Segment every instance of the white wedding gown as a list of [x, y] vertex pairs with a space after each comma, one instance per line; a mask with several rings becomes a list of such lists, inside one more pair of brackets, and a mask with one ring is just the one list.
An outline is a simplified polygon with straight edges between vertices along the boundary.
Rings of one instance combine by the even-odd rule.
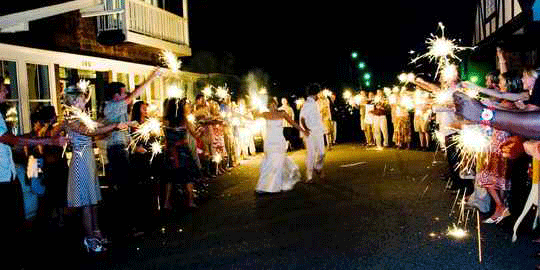
[[274, 193], [293, 189], [294, 185], [300, 180], [301, 175], [298, 167], [291, 158], [287, 156], [287, 143], [283, 135], [283, 128], [282, 124], [283, 120], [266, 120], [266, 136], [264, 139], [264, 151], [265, 155], [260, 167], [260, 174], [256, 189], [257, 192], [270, 192]]

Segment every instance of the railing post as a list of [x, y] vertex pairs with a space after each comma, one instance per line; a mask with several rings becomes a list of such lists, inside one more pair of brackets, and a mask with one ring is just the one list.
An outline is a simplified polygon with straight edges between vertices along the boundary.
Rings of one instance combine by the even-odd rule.
[[183, 4], [183, 19], [184, 41], [185, 45], [189, 46], [188, 23], [188, 3], [187, 1], [189, 0], [182, 0]]
[[126, 37], [127, 37], [128, 31], [130, 29], [131, 25], [130, 18], [131, 18], [130, 9], [130, 0], [120, 0], [123, 5], [124, 12], [122, 16], [123, 18], [124, 23], [123, 32]]

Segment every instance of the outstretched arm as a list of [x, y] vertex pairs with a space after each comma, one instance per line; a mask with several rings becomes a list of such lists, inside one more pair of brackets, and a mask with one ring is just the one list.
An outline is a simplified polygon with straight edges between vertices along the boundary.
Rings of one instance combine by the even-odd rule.
[[90, 129], [85, 125], [81, 123], [77, 122], [68, 122], [67, 125], [69, 129], [87, 136], [91, 136], [93, 137], [109, 133], [115, 130], [127, 129], [129, 127], [128, 123], [117, 123], [111, 124], [104, 126], [98, 127], [94, 129]]
[[[485, 123], [489, 123], [492, 127], [503, 130], [531, 139], [540, 139], [540, 111], [508, 111], [496, 109], [492, 110], [494, 114], [491, 120]], [[482, 114], [487, 107], [478, 101], [462, 93], [457, 92], [453, 94], [456, 107], [456, 114], [463, 116], [466, 119], [478, 123], [482, 122]]]
[[301, 132], [302, 132], [307, 135], [308, 137], [310, 132], [307, 130], [303, 128], [290, 117], [286, 112], [282, 112], [282, 117], [290, 124]]
[[161, 68], [162, 67], [157, 67], [153, 72], [143, 83], [127, 96], [125, 100], [128, 104], [133, 102], [135, 99], [141, 95], [143, 90], [155, 79], [162, 73]]
[[62, 146], [67, 142], [67, 138], [59, 136], [44, 138], [26, 138], [14, 135], [10, 133], [6, 133], [0, 136], [0, 143], [12, 145], [51, 145]]
[[468, 82], [464, 81], [466, 82], [461, 82], [461, 87], [477, 90], [478, 92], [488, 96], [506, 100], [514, 102], [527, 100], [529, 99], [529, 95], [527, 92], [517, 93], [502, 92], [495, 90], [481, 87], [471, 82]]

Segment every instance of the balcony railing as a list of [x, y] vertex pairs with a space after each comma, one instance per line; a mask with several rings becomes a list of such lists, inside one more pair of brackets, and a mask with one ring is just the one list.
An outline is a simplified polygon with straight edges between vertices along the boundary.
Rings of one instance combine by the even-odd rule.
[[162, 9], [143, 2], [140, 0], [104, 0], [105, 11], [110, 11], [110, 15], [97, 16], [97, 24], [98, 32], [116, 30], [123, 30], [127, 37], [131, 31], [146, 36], [182, 45], [188, 45], [186, 29], [187, 20], [182, 17]]

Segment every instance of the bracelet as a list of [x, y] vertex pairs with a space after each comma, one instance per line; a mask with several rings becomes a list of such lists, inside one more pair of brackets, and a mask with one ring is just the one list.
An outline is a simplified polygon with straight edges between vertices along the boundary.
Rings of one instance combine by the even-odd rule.
[[493, 108], [487, 107], [489, 108], [484, 108], [481, 114], [481, 123], [485, 125], [490, 125], [491, 122], [495, 115], [495, 111], [491, 109]]

